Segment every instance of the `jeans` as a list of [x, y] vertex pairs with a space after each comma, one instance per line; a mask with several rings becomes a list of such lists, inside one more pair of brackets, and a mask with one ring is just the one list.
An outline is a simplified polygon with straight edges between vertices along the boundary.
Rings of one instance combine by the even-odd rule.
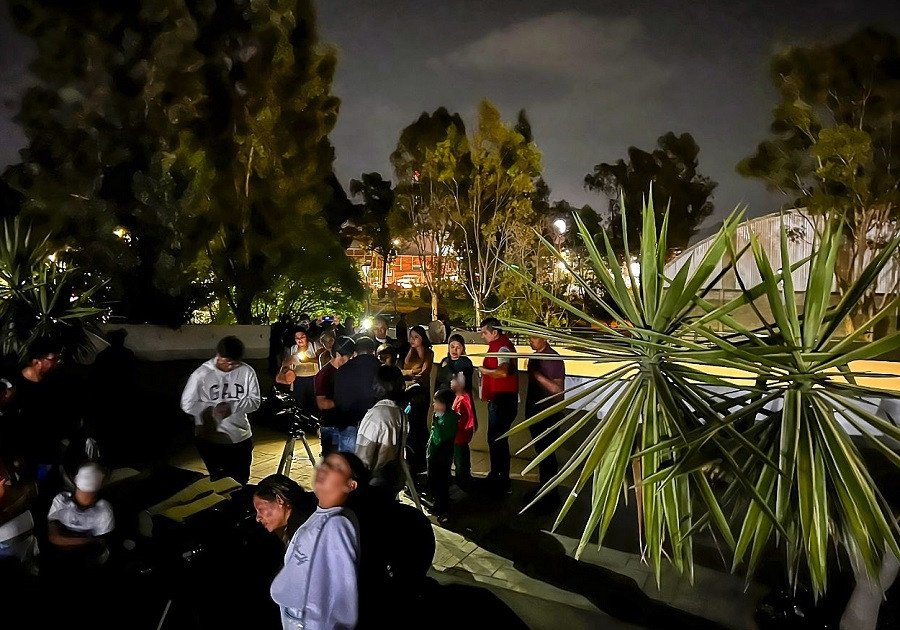
[[510, 464], [511, 459], [508, 438], [497, 439], [509, 430], [518, 412], [518, 393], [497, 393], [488, 404], [488, 438], [491, 468], [490, 475], [505, 480], [509, 480]]
[[358, 426], [352, 425], [342, 429], [334, 427], [320, 427], [321, 453], [322, 458], [334, 452], [342, 451], [349, 452], [355, 452]]

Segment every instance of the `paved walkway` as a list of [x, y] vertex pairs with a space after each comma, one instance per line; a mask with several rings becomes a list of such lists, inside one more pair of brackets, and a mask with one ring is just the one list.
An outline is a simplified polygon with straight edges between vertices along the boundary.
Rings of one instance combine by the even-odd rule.
[[[696, 565], [693, 585], [667, 565], [662, 572], [662, 590], [657, 588], [655, 576], [634, 550], [634, 521], [625, 509], [618, 527], [614, 525], [604, 548], [591, 545], [577, 562], [573, 555], [586, 514], [576, 506], [556, 535], [548, 532], [556, 513], [529, 513], [518, 515], [524, 492], [534, 486], [537, 476], [533, 473], [514, 483], [513, 496], [500, 498], [476, 492], [469, 496], [453, 488], [454, 510], [446, 523], [433, 522], [437, 546], [431, 574], [441, 583], [458, 583], [485, 587], [508, 606], [530, 628], [581, 628], [704, 627], [753, 628], [752, 613], [762, 589], [753, 585], [745, 592], [743, 579], [718, 569]], [[260, 427], [255, 430], [251, 484], [276, 471], [283, 449], [284, 435]], [[313, 469], [301, 444], [296, 445], [291, 476], [305, 488], [312, 488]], [[187, 447], [170, 460], [173, 465], [205, 473], [205, 467], [193, 447]], [[473, 474], [483, 476], [488, 467], [487, 453], [473, 452]], [[528, 460], [513, 459], [513, 473], [517, 478]], [[319, 453], [317, 438], [309, 439], [314, 455]]]

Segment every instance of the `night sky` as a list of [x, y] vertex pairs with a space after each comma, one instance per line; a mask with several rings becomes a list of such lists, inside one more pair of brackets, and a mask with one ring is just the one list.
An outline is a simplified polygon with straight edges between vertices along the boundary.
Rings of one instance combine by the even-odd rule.
[[[839, 40], [865, 25], [900, 31], [900, 2], [882, 1], [796, 0], [788, 2], [653, 0], [604, 1], [474, 0], [423, 1], [331, 0], [318, 2], [320, 38], [338, 48], [339, 62], [333, 92], [342, 99], [341, 113], [331, 137], [337, 152], [336, 170], [343, 184], [367, 170], [390, 174], [389, 156], [402, 129], [422, 113], [443, 105], [462, 113], [468, 125], [481, 98], [491, 99], [510, 122], [523, 107], [530, 117], [553, 199], [605, 208], [605, 198], [583, 189], [583, 177], [598, 163], [624, 157], [628, 145], [651, 149], [657, 137], [668, 131], [693, 133], [700, 147], [700, 170], [720, 183], [714, 197], [716, 211], [710, 225], [740, 203], [749, 203], [752, 216], [776, 210], [783, 198], [768, 194], [760, 181], [742, 179], [733, 169], [765, 137], [777, 96], [767, 74], [771, 53], [786, 45]], [[18, 98], [28, 82], [26, 67], [33, 48], [13, 31], [4, 3], [0, 12], [0, 167], [13, 162], [25, 139], [10, 119], [18, 107]]]

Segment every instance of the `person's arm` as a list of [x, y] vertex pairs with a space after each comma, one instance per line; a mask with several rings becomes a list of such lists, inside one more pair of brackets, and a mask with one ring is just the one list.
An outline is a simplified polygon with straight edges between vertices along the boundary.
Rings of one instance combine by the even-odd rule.
[[[325, 379], [326, 373], [321, 371], [315, 376], [314, 383], [315, 401], [318, 409], [323, 411], [335, 408], [334, 393], [334, 380], [332, 380], [329, 392]], [[332, 375], [333, 379], [337, 375]]]
[[[401, 365], [401, 368], [405, 365], [410, 362], [412, 357], [414, 357], [415, 350], [411, 347]], [[400, 369], [403, 376], [407, 378], [408, 381], [413, 374], [415, 370]]]
[[330, 399], [325, 396], [317, 395], [316, 398], [316, 404], [318, 409], [323, 411], [333, 409], [335, 408], [335, 404], [334, 400]]
[[555, 378], [553, 379], [549, 378], [540, 371], [536, 371], [532, 374], [534, 378], [549, 395], [558, 394], [563, 392], [565, 388], [564, 382], [564, 378]]
[[353, 629], [358, 623], [358, 588], [357, 584], [358, 544], [357, 532], [350, 520], [342, 516], [332, 516], [325, 524], [313, 554], [309, 577], [309, 587], [305, 609], [305, 617], [304, 622], [309, 621], [309, 627], [342, 629]]
[[[480, 373], [484, 376], [488, 376], [497, 378], [501, 377], [505, 377], [510, 374], [511, 358], [497, 357], [498, 363], [497, 368], [487, 368], [483, 366], [479, 366]], [[498, 352], [501, 353], [510, 353], [511, 351], [505, 347], [501, 347]]]
[[426, 380], [430, 375], [433, 364], [434, 354], [430, 348], [424, 351], [424, 360], [420, 368], [413, 375], [415, 380], [420, 382]]
[[204, 412], [208, 412], [212, 409], [213, 405], [201, 400], [200, 389], [202, 369], [198, 369], [191, 374], [181, 396], [181, 409], [186, 413], [194, 417], [195, 426], [200, 427], [203, 423], [203, 417]]
[[259, 409], [261, 402], [261, 395], [258, 380], [255, 372], [251, 367], [247, 366], [249, 372], [245, 382], [247, 389], [246, 394], [240, 399], [236, 403], [232, 413], [242, 413], [249, 414]]

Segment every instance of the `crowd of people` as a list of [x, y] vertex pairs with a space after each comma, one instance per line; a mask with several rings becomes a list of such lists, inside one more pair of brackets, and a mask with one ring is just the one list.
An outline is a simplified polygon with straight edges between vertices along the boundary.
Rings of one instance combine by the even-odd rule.
[[[299, 406], [318, 415], [321, 456], [315, 478], [315, 501], [306, 500], [293, 482], [277, 476], [262, 481], [254, 499], [258, 521], [286, 542], [284, 567], [272, 583], [271, 596], [280, 608], [283, 627], [354, 627], [365, 585], [360, 560], [373, 552], [360, 549], [360, 506], [376, 502], [380, 514], [404, 492], [421, 495], [432, 514], [443, 520], [452, 509], [450, 488], [454, 481], [462, 491], [473, 492], [470, 443], [479, 426], [474, 398], [476, 392], [488, 404], [487, 428], [491, 467], [483, 490], [501, 494], [510, 493], [510, 448], [505, 436], [518, 414], [519, 370], [515, 347], [494, 317], [482, 321], [479, 332], [490, 353], [477, 368], [466, 355], [465, 338], [457, 333], [438, 340], [424, 326], [399, 324], [397, 338], [390, 337], [386, 318], [375, 317], [370, 331], [360, 334], [334, 320], [304, 318], [298, 325], [276, 327], [272, 349], [278, 356], [269, 362], [277, 388], [290, 393]], [[212, 476], [228, 475], [244, 483], [249, 476], [251, 441], [245, 414], [260, 406], [259, 387], [250, 367], [241, 362], [243, 349], [235, 338], [220, 341], [217, 353], [191, 376], [182, 396], [182, 406], [200, 428], [198, 449]], [[529, 344], [537, 354], [528, 361], [526, 413], [536, 414], [549, 409], [563, 398], [565, 368], [545, 338], [532, 337]], [[560, 414], [552, 414], [530, 427], [539, 449], [557, 439]], [[549, 455], [540, 466], [541, 482], [549, 481], [558, 471], [555, 455]], [[433, 347], [434, 342], [447, 342], [447, 356], [436, 365]], [[211, 422], [220, 424], [212, 439], [204, 427]], [[297, 516], [299, 504], [306, 503], [302, 525]], [[542, 501], [555, 504], [558, 496], [551, 492]], [[383, 547], [383, 541], [370, 536], [374, 548]], [[369, 503], [352, 500], [354, 496], [368, 496]]]
[[[355, 627], [383, 581], [384, 567], [372, 567], [375, 558], [395, 565], [402, 560], [387, 557], [392, 535], [401, 556], [410, 555], [407, 543], [421, 523], [402, 512], [401, 493], [422, 498], [435, 518], [446, 518], [453, 508], [450, 489], [454, 483], [465, 492], [475, 491], [469, 446], [479, 426], [475, 398], [486, 400], [491, 470], [477, 491], [510, 492], [510, 450], [505, 437], [518, 412], [519, 370], [514, 346], [496, 318], [483, 321], [479, 331], [491, 354], [477, 368], [467, 356], [464, 337], [398, 321], [396, 338], [389, 336], [387, 319], [376, 316], [369, 331], [358, 334], [351, 321], [303, 318], [295, 326], [284, 320], [273, 326], [272, 356], [268, 365], [276, 388], [318, 419], [321, 450], [312, 493], [280, 474], [265, 479], [254, 489], [253, 505], [258, 523], [281, 538], [285, 551], [283, 567], [271, 585], [271, 599], [278, 605], [284, 627], [329, 628]], [[36, 342], [21, 365], [0, 380], [0, 560], [34, 568], [37, 548], [41, 550], [40, 570], [57, 565], [83, 571], [103, 565], [109, 555], [107, 540], [115, 527], [114, 508], [100, 496], [107, 467], [98, 465], [98, 434], [77, 414], [65, 414], [66, 401], [47, 385], [61, 358], [61, 348]], [[195, 444], [212, 480], [229, 477], [243, 485], [249, 483], [253, 449], [251, 418], [264, 402], [257, 374], [245, 359], [243, 342], [230, 335], [218, 341], [215, 355], [191, 373], [180, 396], [181, 409], [193, 419]], [[526, 413], [537, 413], [560, 399], [564, 377], [563, 362], [536, 357], [529, 360]], [[110, 348], [99, 355], [94, 369], [113, 381], [135, 357], [123, 347], [124, 335], [112, 334]], [[540, 446], [556, 440], [558, 414], [530, 427]], [[411, 573], [427, 571], [433, 553], [434, 537], [427, 525], [421, 548], [432, 548]], [[557, 472], [554, 455], [540, 465], [541, 481], [548, 481]], [[388, 512], [411, 527], [388, 532], [382, 525]], [[545, 339], [532, 338], [531, 347], [542, 355], [555, 354]], [[447, 343], [446, 357], [436, 364], [433, 343]]]

